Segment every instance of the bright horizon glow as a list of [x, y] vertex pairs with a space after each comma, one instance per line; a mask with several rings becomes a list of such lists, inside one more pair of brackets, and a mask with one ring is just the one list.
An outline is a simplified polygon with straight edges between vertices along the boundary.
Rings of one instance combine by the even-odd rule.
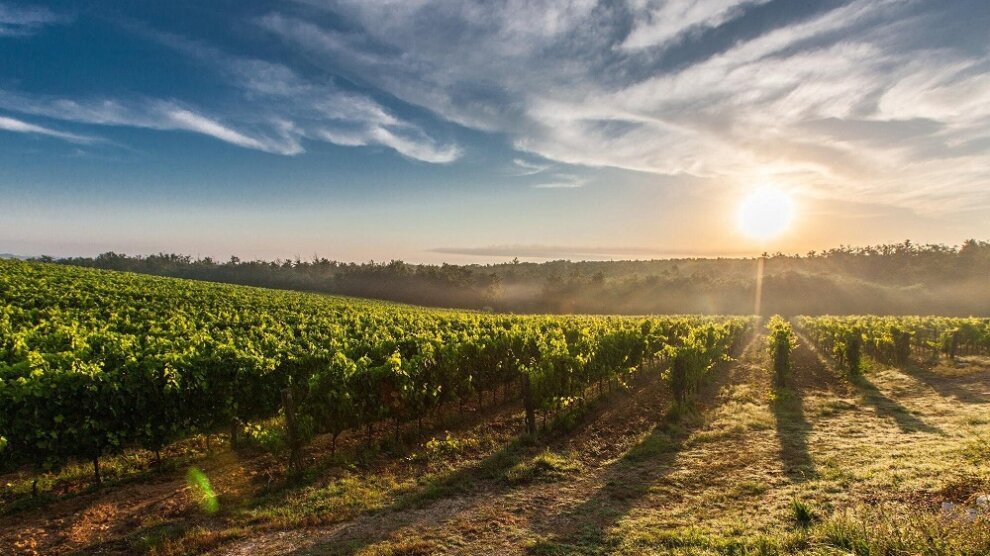
[[[902, 242], [957, 244], [967, 239], [990, 239], [990, 55], [985, 37], [990, 23], [990, 1], [935, 2], [735, 0], [714, 1], [450, 2], [441, 1], [151, 2], [0, 0], [0, 219], [0, 252], [24, 256], [93, 256], [110, 251], [132, 255], [167, 253], [251, 260], [322, 257], [348, 262], [401, 260], [420, 263], [487, 264], [513, 260], [592, 260], [753, 256], [765, 251], [793, 253]], [[775, 186], [793, 197], [796, 213], [789, 227], [777, 232], [757, 214], [744, 228], [737, 213], [742, 199], [759, 188]]]
[[786, 231], [791, 225], [794, 218], [795, 209], [793, 199], [785, 192], [775, 187], [764, 186], [757, 189], [748, 194], [739, 205], [738, 214], [738, 226], [745, 235], [758, 240], [767, 240], [778, 236]]

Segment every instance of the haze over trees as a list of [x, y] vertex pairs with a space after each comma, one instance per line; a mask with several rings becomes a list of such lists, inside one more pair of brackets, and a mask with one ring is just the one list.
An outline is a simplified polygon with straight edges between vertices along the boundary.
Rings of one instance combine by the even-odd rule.
[[990, 553], [987, 401], [990, 397], [990, 318], [929, 316], [799, 316], [791, 319], [692, 315], [614, 316], [511, 315], [449, 310], [22, 261], [0, 261], [0, 486], [0, 547], [14, 546], [20, 553], [205, 554], [305, 553], [353, 553], [666, 554], [672, 545], [711, 555], [726, 552], [816, 555], [860, 549], [863, 554], [983, 555]]
[[[538, 263], [516, 261], [483, 265], [416, 265], [397, 260], [386, 262], [348, 263], [316, 257], [310, 260], [243, 261], [235, 257], [225, 261], [174, 254], [134, 256], [108, 252], [93, 258], [67, 258], [54, 260], [64, 264], [240, 284], [377, 298], [425, 305], [521, 312], [578, 313], [671, 313], [750, 314], [754, 309], [756, 258], [676, 259], [642, 261], [553, 261]], [[864, 247], [840, 247], [802, 255], [770, 254], [765, 259], [762, 314], [907, 314], [990, 315], [990, 241], [967, 240], [959, 246], [905, 242]]]

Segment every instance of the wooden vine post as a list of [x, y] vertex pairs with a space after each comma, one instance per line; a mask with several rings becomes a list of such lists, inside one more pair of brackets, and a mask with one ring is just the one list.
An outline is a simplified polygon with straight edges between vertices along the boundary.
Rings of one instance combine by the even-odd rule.
[[283, 408], [285, 417], [287, 437], [287, 442], [289, 450], [289, 472], [298, 472], [302, 470], [301, 442], [296, 421], [296, 411], [295, 402], [290, 388], [285, 388], [281, 392]]
[[523, 373], [523, 398], [525, 413], [526, 432], [529, 434], [535, 434], [536, 430], [535, 401], [532, 394], [531, 380], [529, 373]]

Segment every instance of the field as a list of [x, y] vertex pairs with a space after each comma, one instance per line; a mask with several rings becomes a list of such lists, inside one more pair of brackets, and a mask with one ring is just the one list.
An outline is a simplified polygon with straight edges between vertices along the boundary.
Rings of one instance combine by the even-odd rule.
[[990, 491], [990, 347], [987, 320], [924, 318], [806, 318], [762, 324], [741, 317], [527, 317], [441, 310], [29, 263], [1, 262], [0, 431], [3, 440], [0, 506], [0, 545], [14, 553], [299, 554], [644, 554], [985, 554], [990, 552], [990, 527], [981, 496]]

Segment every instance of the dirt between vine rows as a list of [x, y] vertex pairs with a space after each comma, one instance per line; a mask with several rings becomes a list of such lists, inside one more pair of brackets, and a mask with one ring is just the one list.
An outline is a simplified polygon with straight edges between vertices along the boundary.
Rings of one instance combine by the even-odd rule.
[[[793, 354], [793, 372], [784, 391], [774, 392], [762, 336], [754, 336], [735, 360], [714, 369], [694, 412], [672, 414], [668, 391], [656, 368], [645, 372], [628, 390], [618, 389], [595, 402], [578, 419], [541, 434], [536, 442], [521, 442], [522, 409], [513, 401], [485, 409], [467, 408], [464, 419], [428, 424], [425, 433], [406, 426], [403, 444], [389, 440], [390, 430], [378, 434], [379, 449], [365, 450], [363, 435], [342, 437], [338, 457], [330, 458], [328, 439], [319, 439], [307, 452], [308, 473], [294, 482], [284, 482], [284, 463], [276, 457], [217, 446], [208, 454], [193, 442], [172, 447], [161, 472], [137, 464], [94, 491], [83, 470], [59, 480], [40, 507], [15, 508], [26, 501], [23, 492], [0, 497], [0, 554], [346, 554], [470, 554], [667, 553], [671, 546], [706, 547], [764, 536], [771, 539], [794, 533], [791, 503], [798, 498], [824, 516], [863, 504], [905, 503], [920, 511], [936, 511], [943, 501], [964, 502], [990, 486], [986, 469], [966, 458], [980, 436], [990, 437], [990, 362], [976, 357], [896, 369], [876, 365], [860, 378], [848, 378], [802, 341]], [[219, 495], [220, 510], [212, 515], [202, 512], [184, 474], [193, 464], [205, 472]], [[23, 491], [24, 476], [0, 478]]]

